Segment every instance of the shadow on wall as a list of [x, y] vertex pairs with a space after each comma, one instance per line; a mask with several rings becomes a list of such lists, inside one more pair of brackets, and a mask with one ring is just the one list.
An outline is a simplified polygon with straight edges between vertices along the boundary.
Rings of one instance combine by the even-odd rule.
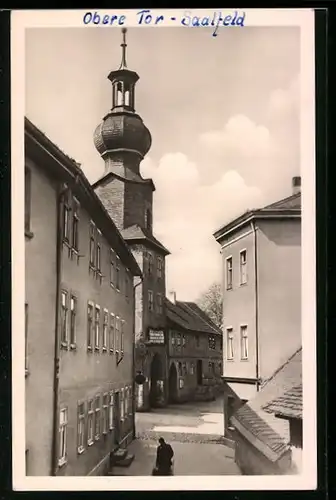
[[292, 246], [297, 247], [301, 246], [301, 231], [299, 230], [300, 224], [299, 220], [292, 222], [292, 230], [289, 230], [289, 223], [283, 224], [283, 221], [273, 221], [268, 223], [264, 221], [260, 224], [260, 229], [266, 238], [278, 246], [283, 246], [288, 247]]

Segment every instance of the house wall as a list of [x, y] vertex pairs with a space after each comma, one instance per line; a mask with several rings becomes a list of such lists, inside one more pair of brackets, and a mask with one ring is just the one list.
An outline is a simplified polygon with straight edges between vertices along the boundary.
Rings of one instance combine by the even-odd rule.
[[[151, 377], [151, 365], [155, 355], [159, 356], [162, 367], [162, 376], [164, 397], [161, 404], [165, 405], [167, 401], [168, 390], [167, 383], [168, 370], [167, 363], [167, 345], [166, 338], [163, 345], [149, 344], [149, 331], [150, 329], [163, 331], [166, 337], [166, 321], [165, 298], [166, 291], [165, 284], [165, 257], [162, 253], [146, 247], [145, 245], [136, 244], [131, 246], [132, 252], [138, 263], [143, 275], [142, 283], [137, 286], [135, 290], [135, 315], [136, 321], [135, 337], [136, 345], [135, 358], [136, 371], [141, 371], [147, 379], [141, 387], [136, 386], [136, 408], [140, 411], [147, 411], [150, 407], [149, 396], [152, 382]], [[149, 289], [153, 294], [153, 310], [149, 310]], [[157, 266], [159, 256], [162, 258], [162, 272], [159, 277]], [[146, 343], [146, 351], [142, 352], [137, 349], [138, 345]], [[159, 311], [158, 300], [160, 294], [162, 301], [162, 312]], [[149, 254], [152, 258], [152, 269], [149, 273]]]
[[[248, 225], [238, 231], [234, 231], [234, 235], [222, 242], [222, 272], [223, 306], [223, 373], [224, 377], [256, 378], [256, 335], [255, 312], [255, 269], [254, 246], [254, 236], [250, 226]], [[241, 359], [240, 327], [247, 324], [248, 336], [248, 360]], [[241, 285], [239, 277], [240, 261], [240, 252], [245, 249], [247, 253], [247, 283]], [[228, 290], [226, 284], [226, 263], [228, 257], [232, 257], [233, 278], [232, 289]], [[233, 328], [233, 343], [234, 355], [233, 359], [228, 359], [227, 336], [227, 328]]]
[[55, 346], [56, 260], [57, 206], [56, 185], [27, 157], [26, 164], [31, 173], [31, 220], [30, 229], [32, 237], [25, 237], [25, 300], [28, 305], [27, 332], [27, 352], [28, 370], [26, 375], [25, 394], [25, 423], [27, 459], [26, 469], [27, 475], [38, 476], [51, 475], [52, 459], [53, 405], [54, 360]]
[[[68, 344], [60, 348], [60, 375], [58, 399], [59, 403], [58, 414], [60, 409], [66, 407], [68, 411], [67, 440], [67, 461], [58, 470], [58, 475], [89, 475], [94, 469], [94, 475], [100, 474], [104, 467], [96, 469], [97, 464], [103, 461], [103, 466], [107, 465], [110, 453], [117, 445], [115, 431], [110, 431], [105, 435], [101, 435], [90, 447], [87, 442], [87, 405], [88, 401], [111, 391], [119, 391], [132, 386], [133, 374], [134, 303], [132, 289], [133, 278], [123, 264], [121, 259], [118, 259], [120, 271], [120, 290], [110, 284], [110, 247], [103, 234], [100, 239], [101, 245], [101, 266], [102, 280], [89, 269], [89, 241], [90, 215], [81, 206], [79, 228], [79, 256], [72, 256], [68, 244], [63, 244], [61, 288], [77, 298], [76, 331], [76, 342], [74, 347]], [[118, 366], [116, 352], [109, 349], [109, 330], [107, 337], [107, 347], [105, 351], [102, 345], [103, 317], [105, 308], [109, 314], [109, 326], [112, 313], [124, 321], [124, 357]], [[89, 350], [87, 345], [88, 315], [87, 311], [89, 300], [95, 306], [100, 306], [100, 347]], [[85, 403], [85, 444], [83, 453], [77, 453], [77, 409], [80, 402]], [[131, 433], [133, 416], [131, 412], [121, 424], [120, 441]], [[125, 282], [126, 273], [129, 279], [129, 288], [127, 294]], [[100, 410], [101, 420], [103, 410]]]
[[263, 379], [267, 378], [293, 354], [302, 344], [301, 333], [301, 220], [288, 220], [276, 221], [258, 221], [258, 267], [259, 313], [260, 374]]
[[[194, 399], [196, 393], [199, 386], [197, 378], [197, 361], [202, 360], [202, 384], [212, 386], [221, 385], [222, 359], [221, 336], [216, 335], [216, 345], [215, 349], [209, 349], [209, 334], [196, 332], [190, 332], [170, 327], [168, 331], [168, 344], [169, 370], [174, 362], [177, 372], [177, 377], [176, 400], [182, 402]], [[209, 363], [212, 362], [215, 364], [215, 371], [210, 370]], [[177, 341], [177, 338], [182, 339], [179, 345]], [[182, 341], [184, 335], [185, 341], [185, 346]], [[196, 342], [198, 337], [199, 343]]]
[[235, 445], [235, 460], [243, 475], [287, 475], [291, 467], [291, 452], [289, 449], [277, 462], [271, 462], [237, 431], [234, 432]]

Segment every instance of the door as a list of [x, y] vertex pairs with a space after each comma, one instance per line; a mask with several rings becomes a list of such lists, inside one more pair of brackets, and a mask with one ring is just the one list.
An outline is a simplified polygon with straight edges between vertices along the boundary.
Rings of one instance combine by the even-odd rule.
[[120, 440], [120, 393], [115, 391], [114, 396], [114, 413], [113, 417], [114, 421], [114, 440], [116, 444], [119, 444]]
[[197, 383], [198, 385], [202, 385], [203, 376], [202, 378], [203, 373], [202, 360], [197, 360], [196, 370], [197, 376]]

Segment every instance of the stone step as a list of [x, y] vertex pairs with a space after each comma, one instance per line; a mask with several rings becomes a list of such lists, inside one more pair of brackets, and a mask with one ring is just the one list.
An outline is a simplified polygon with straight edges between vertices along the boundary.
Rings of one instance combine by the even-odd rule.
[[121, 460], [125, 459], [125, 456], [126, 458], [128, 451], [126, 450], [128, 449], [120, 448], [114, 452], [112, 460], [114, 464], [120, 461]]
[[114, 465], [114, 467], [129, 467], [133, 461], [135, 457], [135, 455], [131, 453], [127, 453], [125, 457], [122, 459], [117, 461]]

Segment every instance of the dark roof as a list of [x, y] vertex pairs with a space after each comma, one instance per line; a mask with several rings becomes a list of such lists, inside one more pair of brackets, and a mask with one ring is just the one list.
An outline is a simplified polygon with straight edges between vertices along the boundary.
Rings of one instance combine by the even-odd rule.
[[293, 418], [302, 419], [302, 383], [295, 386], [288, 390], [281, 396], [275, 399], [264, 405], [263, 409], [267, 412], [273, 413], [277, 416], [280, 416], [286, 418]]
[[257, 219], [276, 219], [291, 218], [301, 219], [301, 191], [264, 207], [247, 211], [240, 216], [216, 230], [213, 235], [218, 242], [226, 233], [230, 232], [243, 225]]
[[25, 155], [35, 161], [39, 167], [43, 168], [55, 178], [68, 185], [72, 190], [81, 203], [86, 209], [108, 242], [118, 255], [123, 263], [131, 272], [134, 276], [141, 276], [141, 271], [131, 251], [93, 189], [80, 166], [80, 164], [67, 155], [56, 145], [37, 127], [25, 116]]
[[132, 243], [138, 243], [142, 241], [159, 250], [166, 255], [170, 254], [169, 250], [155, 238], [151, 232], [145, 228], [140, 227], [138, 224], [136, 224], [121, 230], [122, 237], [130, 244]]
[[166, 308], [168, 320], [183, 329], [195, 332], [198, 332], [216, 335], [222, 335], [221, 329], [216, 326], [211, 320], [195, 303], [191, 302], [176, 301], [175, 304], [166, 299]]
[[257, 395], [237, 410], [232, 419], [233, 425], [239, 427], [240, 433], [246, 431], [245, 439], [256, 441], [259, 449], [266, 456], [275, 461], [281, 457], [284, 452], [288, 449], [289, 437], [289, 426], [288, 421], [277, 418], [271, 413], [264, 410], [265, 405], [279, 397], [286, 391], [297, 385], [302, 380], [302, 349], [300, 348], [281, 366], [272, 375], [263, 385]]
[[101, 185], [103, 185], [108, 182], [114, 178], [120, 179], [129, 182], [140, 184], [147, 184], [151, 185], [152, 190], [155, 191], [155, 186], [152, 179], [147, 179], [143, 178], [140, 174], [135, 172], [126, 166], [124, 170], [124, 175], [118, 174], [114, 172], [109, 172], [105, 174], [92, 184], [93, 189], [95, 189]]

